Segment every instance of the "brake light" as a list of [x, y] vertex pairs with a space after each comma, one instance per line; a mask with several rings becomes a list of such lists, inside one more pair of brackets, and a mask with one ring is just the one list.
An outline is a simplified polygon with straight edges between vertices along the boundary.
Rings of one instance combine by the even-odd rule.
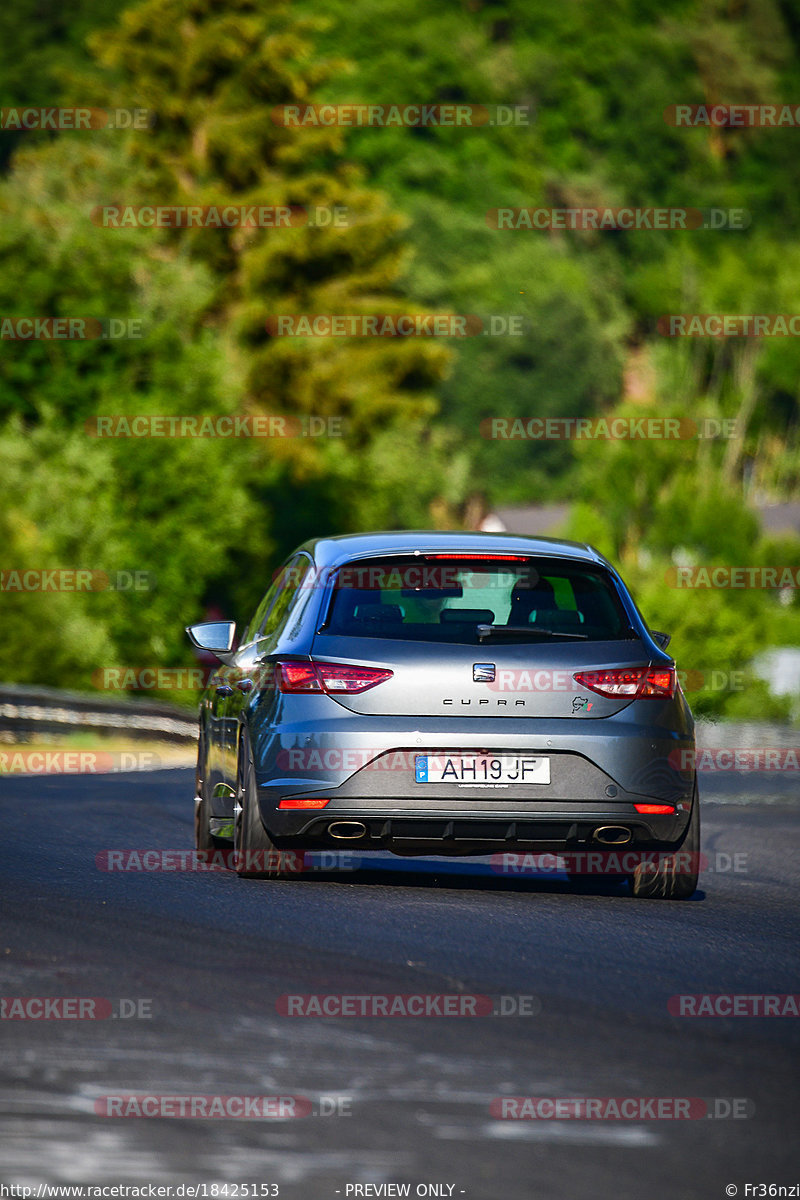
[[392, 677], [393, 672], [387, 669], [357, 666], [347, 664], [323, 662], [279, 662], [279, 690], [284, 693], [302, 693], [321, 692], [329, 694], [360, 694]]
[[674, 805], [666, 804], [659, 804], [637, 803], [633, 805], [638, 814], [653, 814], [672, 815], [675, 811]]
[[425, 554], [425, 560], [448, 560], [482, 562], [524, 562], [528, 560], [528, 556], [522, 555], [469, 553], [441, 553], [439, 554]]
[[674, 695], [676, 683], [675, 667], [650, 669], [646, 668], [620, 668], [616, 669], [578, 672], [573, 675], [573, 679], [581, 686], [609, 698], [663, 697], [670, 698]]

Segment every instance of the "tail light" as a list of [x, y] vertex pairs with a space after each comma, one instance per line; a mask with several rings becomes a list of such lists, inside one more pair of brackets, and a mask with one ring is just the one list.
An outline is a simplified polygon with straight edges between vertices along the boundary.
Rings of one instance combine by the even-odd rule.
[[670, 698], [674, 695], [676, 684], [676, 672], [674, 667], [650, 669], [652, 668], [617, 668], [608, 670], [582, 671], [574, 674], [573, 678], [579, 685], [600, 695], [610, 698], [626, 698], [653, 697]]
[[638, 814], [650, 814], [673, 815], [675, 812], [675, 806], [671, 804], [659, 804], [637, 803], [633, 805]]
[[278, 662], [278, 686], [282, 693], [293, 693], [359, 694], [391, 678], [393, 674], [392, 670], [326, 662], [285, 662]]

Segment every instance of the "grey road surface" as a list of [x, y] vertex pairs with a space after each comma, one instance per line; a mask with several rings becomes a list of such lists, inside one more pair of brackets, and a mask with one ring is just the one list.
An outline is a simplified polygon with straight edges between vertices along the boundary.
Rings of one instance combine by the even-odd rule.
[[[137, 1184], [214, 1186], [270, 1183], [285, 1200], [404, 1195], [452, 1196], [480, 1200], [677, 1197], [758, 1196], [747, 1185], [800, 1184], [798, 1129], [800, 1017], [680, 1017], [669, 997], [705, 994], [800, 994], [798, 887], [800, 808], [791, 792], [771, 804], [758, 803], [758, 783], [739, 795], [717, 787], [704, 810], [704, 849], [710, 861], [695, 899], [687, 903], [635, 901], [621, 888], [574, 895], [561, 873], [506, 878], [484, 865], [411, 864], [381, 857], [369, 871], [311, 874], [285, 882], [241, 881], [228, 871], [104, 871], [104, 850], [186, 850], [191, 840], [191, 771], [175, 770], [149, 774], [5, 779], [0, 786], [3, 831], [1, 969], [6, 1014], [14, 997], [100, 998], [149, 1015], [98, 1019], [0, 1020], [0, 1183], [37, 1188], [39, 1184]], [[525, 1006], [527, 1016], [285, 1017], [286, 996], [362, 996], [375, 994], [489, 996], [494, 1004]], [[105, 1116], [110, 1097], [141, 1097], [298, 1096], [294, 1116], [235, 1118]], [[506, 1097], [692, 1100], [689, 1119], [660, 1119], [645, 1105], [622, 1119], [549, 1118], [540, 1104], [530, 1119], [503, 1119], [499, 1102]]]

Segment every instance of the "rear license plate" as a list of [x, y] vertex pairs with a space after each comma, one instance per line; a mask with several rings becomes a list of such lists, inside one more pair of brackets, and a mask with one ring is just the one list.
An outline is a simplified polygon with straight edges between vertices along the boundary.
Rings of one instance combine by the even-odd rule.
[[525, 755], [516, 756], [503, 754], [494, 756], [461, 754], [453, 755], [415, 755], [415, 778], [417, 783], [452, 783], [464, 786], [501, 786], [519, 784], [536, 784], [545, 785], [550, 783], [550, 759], [546, 757]]

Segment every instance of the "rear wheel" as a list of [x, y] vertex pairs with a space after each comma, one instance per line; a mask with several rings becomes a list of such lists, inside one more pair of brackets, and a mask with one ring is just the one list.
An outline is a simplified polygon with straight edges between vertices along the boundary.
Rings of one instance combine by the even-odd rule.
[[209, 831], [209, 820], [207, 803], [202, 796], [195, 796], [194, 833], [195, 848], [202, 853], [214, 849], [214, 840]]
[[237, 791], [234, 810], [234, 863], [237, 874], [242, 878], [264, 878], [275, 879], [296, 877], [303, 867], [303, 852], [279, 851], [263, 828], [258, 806], [253, 759], [247, 731], [243, 729], [241, 734], [237, 773]]
[[690, 898], [697, 888], [699, 869], [700, 835], [700, 821], [698, 789], [695, 783], [691, 815], [685, 834], [679, 846], [658, 856], [658, 862], [642, 862], [628, 879], [632, 895], [639, 898], [656, 898], [682, 900]]
[[210, 832], [210, 813], [206, 791], [205, 778], [206, 772], [204, 735], [201, 729], [198, 739], [198, 749], [195, 786], [194, 833], [195, 848], [199, 851], [204, 852], [212, 851], [226, 844], [220, 840], [212, 836]]

